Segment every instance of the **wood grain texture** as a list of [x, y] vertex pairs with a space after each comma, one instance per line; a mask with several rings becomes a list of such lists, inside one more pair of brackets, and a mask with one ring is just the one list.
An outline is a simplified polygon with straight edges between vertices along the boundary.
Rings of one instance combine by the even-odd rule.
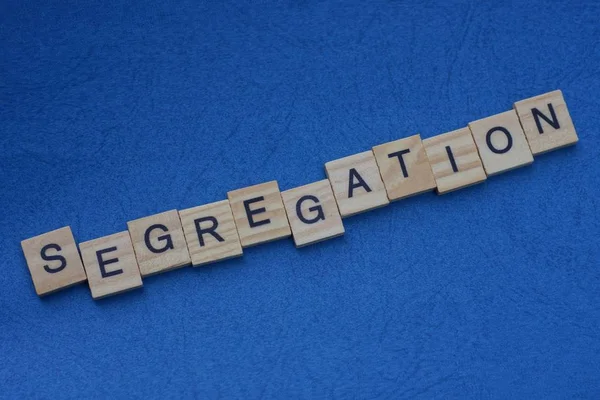
[[[217, 202], [191, 208], [179, 211], [180, 218], [193, 265], [199, 266], [235, 257], [242, 256], [243, 252], [228, 199]], [[201, 231], [199, 235], [196, 223], [196, 220]], [[202, 230], [211, 230], [203, 234]]]
[[[94, 299], [100, 299], [105, 297], [122, 293], [134, 289], [142, 287], [143, 285], [130, 236], [128, 230], [96, 239], [81, 243], [79, 246], [81, 253], [91, 292]], [[99, 257], [104, 261], [104, 277], [102, 272], [102, 268], [99, 263]]]
[[316, 182], [282, 192], [282, 197], [288, 217], [296, 247], [301, 247], [343, 235], [345, 231], [341, 217], [328, 179]]
[[[140, 272], [143, 277], [171, 270], [185, 266], [191, 263], [183, 231], [177, 210], [172, 210], [127, 222], [130, 235], [134, 249]], [[150, 243], [150, 248], [146, 242], [146, 234]]]
[[[333, 191], [341, 216], [346, 217], [350, 216], [389, 204], [389, 202], [384, 184], [383, 184], [373, 152], [371, 150], [325, 163], [325, 169]], [[358, 179], [362, 180], [367, 186], [355, 187], [351, 192], [349, 188], [355, 184], [361, 183]]]
[[383, 144], [373, 147], [373, 152], [390, 202], [436, 189], [436, 183], [420, 135], [417, 134], [412, 136]]
[[442, 134], [423, 140], [426, 152], [436, 181], [438, 194], [443, 194], [449, 192], [485, 181], [487, 177], [485, 172], [469, 127], [460, 129]]
[[[288, 237], [292, 234], [282, 200], [277, 181], [272, 181], [228, 192], [228, 197], [241, 243], [243, 248]], [[250, 211], [250, 220], [246, 208], [247, 206]], [[248, 202], [246, 207], [245, 202]]]
[[531, 149], [534, 156], [540, 154], [567, 146], [576, 144], [579, 140], [561, 90], [557, 90], [551, 92], [516, 102], [514, 106]]
[[486, 173], [489, 177], [490, 176], [531, 164], [534, 160], [526, 138], [516, 113], [513, 109], [506, 112], [475, 121], [468, 124], [471, 131]]
[[[21, 241], [21, 244], [34, 285], [37, 295], [43, 296], [82, 282], [87, 279], [77, 247], [71, 230], [68, 226]], [[48, 257], [60, 256], [65, 259], [48, 260]]]

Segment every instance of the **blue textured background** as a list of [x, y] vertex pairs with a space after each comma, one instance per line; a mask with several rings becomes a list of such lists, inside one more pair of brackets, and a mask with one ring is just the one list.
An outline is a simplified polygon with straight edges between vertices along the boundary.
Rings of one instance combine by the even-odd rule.
[[[471, 3], [343, 2], [133, 2], [3, 1], [0, 5], [0, 210], [0, 398], [154, 397], [243, 398], [600, 398], [600, 292], [599, 249], [600, 3], [591, 1], [565, 4], [540, 1], [514, 6]], [[185, 208], [224, 199], [227, 191], [276, 178], [283, 190], [325, 178], [322, 164], [419, 131], [425, 138], [464, 126], [468, 122], [509, 109], [516, 100], [562, 88], [580, 139], [579, 145], [536, 158], [534, 165], [490, 179], [484, 184], [440, 197], [429, 193], [345, 220], [346, 236], [299, 250], [287, 239], [247, 250], [243, 258], [197, 269], [188, 268], [144, 280], [144, 289], [95, 303], [86, 284], [43, 299], [36, 298], [20, 247], [20, 240], [70, 224], [79, 242], [124, 230], [128, 220], [175, 208]]]

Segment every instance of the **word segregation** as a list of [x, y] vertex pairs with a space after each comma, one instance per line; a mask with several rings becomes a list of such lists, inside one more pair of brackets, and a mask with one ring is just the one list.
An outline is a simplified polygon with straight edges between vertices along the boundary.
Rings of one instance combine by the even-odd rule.
[[199, 266], [243, 255], [243, 248], [292, 236], [298, 248], [345, 234], [342, 218], [387, 205], [392, 201], [434, 190], [442, 194], [482, 182], [490, 176], [531, 164], [536, 155], [576, 143], [578, 138], [561, 91], [556, 91], [516, 102], [512, 110], [472, 122], [466, 127], [423, 140], [417, 135], [378, 145], [369, 150], [325, 163], [327, 179], [281, 192], [277, 182], [273, 181], [231, 191], [224, 200], [183, 210], [173, 210], [128, 222], [126, 231], [77, 244], [68, 226], [25, 240], [21, 243], [37, 294], [42, 296], [87, 280], [94, 300], [142, 287], [144, 277], [190, 265]]

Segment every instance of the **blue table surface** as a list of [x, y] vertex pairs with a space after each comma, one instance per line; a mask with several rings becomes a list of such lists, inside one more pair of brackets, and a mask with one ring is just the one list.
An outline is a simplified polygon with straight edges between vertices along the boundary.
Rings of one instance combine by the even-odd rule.
[[[2, 217], [0, 228], [0, 398], [8, 398], [450, 398], [600, 398], [600, 189], [600, 3], [539, 1], [526, 3], [359, 1], [120, 2], [8, 1], [0, 3], [0, 206]], [[145, 288], [97, 302], [92, 299], [86, 283], [42, 299], [36, 297], [19, 241], [70, 224], [78, 242], [125, 230], [127, 221], [170, 209], [181, 209], [224, 199], [228, 190], [277, 179], [282, 190], [325, 179], [323, 163], [419, 132], [425, 138], [465, 126], [468, 122], [511, 109], [513, 102], [556, 89], [562, 89], [580, 140], [576, 146], [537, 157], [533, 165], [488, 179], [486, 183], [445, 195], [425, 194], [344, 220], [346, 236], [297, 250], [290, 238], [245, 250], [244, 257], [202, 268], [187, 268], [143, 280]]]

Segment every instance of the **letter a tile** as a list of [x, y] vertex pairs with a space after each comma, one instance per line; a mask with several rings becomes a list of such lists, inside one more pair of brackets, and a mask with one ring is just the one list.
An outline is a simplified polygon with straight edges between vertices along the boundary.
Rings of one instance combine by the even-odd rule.
[[435, 189], [436, 184], [420, 135], [415, 135], [373, 147], [373, 152], [379, 168], [383, 182], [387, 191], [388, 198], [393, 201], [398, 200]]
[[432, 170], [436, 180], [438, 194], [442, 194], [482, 182], [486, 180], [486, 174], [483, 168], [481, 160], [469, 128], [465, 127], [460, 129], [429, 138], [423, 141]]
[[276, 181], [269, 182], [228, 192], [228, 197], [238, 232], [242, 247], [247, 247], [291, 236], [290, 228], [281, 197], [280, 191]]
[[322, 180], [317, 182], [282, 192], [282, 196], [292, 231], [296, 247], [300, 247], [336, 237], [344, 234], [344, 228], [332, 190], [330, 185], [329, 180]]
[[506, 112], [475, 121], [468, 124], [476, 144], [485, 170], [488, 176], [494, 175], [527, 165], [533, 163], [533, 157], [516, 113], [514, 110]]
[[140, 272], [143, 277], [167, 271], [188, 265], [191, 263], [179, 216], [177, 209], [165, 212], [128, 222], [128, 228], [134, 248]]
[[218, 202], [191, 208], [179, 211], [186, 240], [192, 260], [193, 266], [199, 266], [235, 257], [240, 257], [243, 253], [236, 227], [228, 200], [224, 200]]
[[514, 108], [517, 113], [533, 154], [536, 155], [577, 143], [578, 139], [574, 126], [561, 91], [557, 90], [542, 95], [519, 101], [514, 104]]
[[105, 297], [122, 293], [142, 286], [142, 280], [128, 230], [82, 243], [79, 246], [93, 299], [100, 299]]
[[70, 227], [65, 227], [22, 241], [21, 244], [32, 278], [36, 292], [40, 297], [85, 281], [86, 276], [76, 244]]
[[353, 215], [389, 204], [385, 187], [382, 181], [376, 161], [372, 151], [368, 151], [325, 163], [326, 172], [330, 182], [342, 217], [347, 217]]

